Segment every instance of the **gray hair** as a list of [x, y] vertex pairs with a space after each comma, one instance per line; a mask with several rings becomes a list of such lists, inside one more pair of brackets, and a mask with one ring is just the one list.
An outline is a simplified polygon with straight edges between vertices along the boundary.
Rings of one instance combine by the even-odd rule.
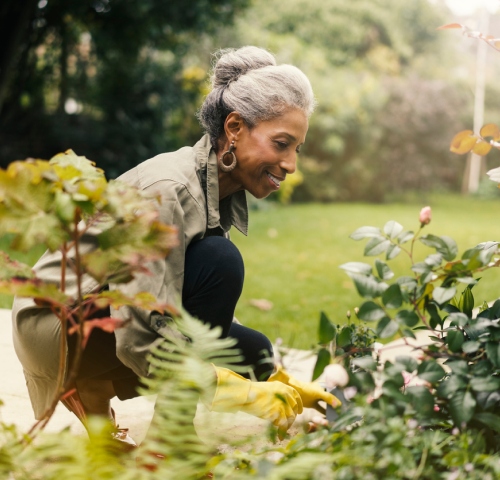
[[252, 46], [248, 46], [237, 49], [229, 49], [221, 50], [218, 54], [211, 79], [212, 90], [207, 96], [197, 115], [202, 126], [210, 136], [212, 145], [216, 147], [219, 139], [223, 137], [225, 120], [231, 112], [238, 112], [246, 124], [251, 128], [261, 121], [268, 120], [278, 117], [290, 108], [300, 109], [308, 118], [313, 111], [315, 104], [314, 96], [310, 82], [304, 73], [294, 66], [285, 64], [277, 65], [274, 56], [266, 50]]

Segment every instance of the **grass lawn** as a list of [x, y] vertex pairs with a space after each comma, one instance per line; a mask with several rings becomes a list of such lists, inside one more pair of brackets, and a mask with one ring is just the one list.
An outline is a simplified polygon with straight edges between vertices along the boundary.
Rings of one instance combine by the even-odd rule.
[[[455, 239], [461, 252], [483, 241], [500, 239], [500, 226], [494, 218], [500, 206], [499, 201], [488, 201], [447, 195], [427, 197], [419, 203], [378, 205], [366, 204], [309, 204], [284, 207], [273, 204], [270, 209], [251, 212], [249, 237], [245, 237], [238, 232], [232, 233], [232, 239], [239, 247], [245, 260], [246, 272], [244, 291], [235, 315], [246, 325], [266, 333], [273, 340], [280, 336], [286, 345], [301, 348], [308, 348], [317, 341], [317, 326], [321, 309], [336, 323], [345, 323], [347, 312], [362, 302], [350, 279], [338, 266], [349, 261], [374, 262], [374, 257], [363, 257], [364, 241], [357, 242], [347, 238], [355, 229], [363, 225], [382, 226], [389, 220], [396, 220], [409, 230], [419, 229], [418, 217], [420, 208], [428, 204], [432, 206], [434, 216], [431, 223], [423, 232], [450, 236]], [[479, 285], [474, 288], [477, 305], [483, 301], [500, 297], [500, 272], [495, 269], [485, 273]], [[397, 275], [409, 274], [409, 258], [403, 254], [389, 263]], [[267, 299], [273, 303], [273, 309], [263, 312], [250, 304], [251, 299]], [[417, 252], [424, 256], [432, 251], [418, 242]]]
[[[246, 275], [244, 291], [235, 315], [246, 325], [262, 331], [273, 340], [280, 336], [286, 345], [298, 348], [308, 348], [316, 342], [319, 313], [323, 310], [335, 323], [345, 323], [347, 311], [359, 305], [361, 301], [350, 279], [338, 266], [349, 261], [365, 261], [373, 264], [374, 257], [363, 257], [364, 241], [356, 242], [348, 238], [355, 229], [363, 225], [382, 226], [389, 220], [396, 220], [409, 230], [418, 229], [418, 215], [421, 207], [430, 204], [433, 209], [433, 220], [423, 232], [454, 237], [461, 252], [483, 241], [500, 239], [500, 224], [496, 222], [495, 212], [500, 209], [500, 202], [493, 200], [481, 200], [448, 195], [426, 197], [415, 203], [377, 205], [365, 204], [308, 204], [283, 207], [276, 204], [264, 204], [270, 208], [250, 212], [250, 234], [246, 238], [234, 229], [231, 237], [241, 250], [246, 265]], [[474, 289], [477, 304], [500, 297], [500, 272], [495, 269], [484, 274], [481, 282]], [[409, 259], [403, 254], [389, 263], [397, 275], [409, 274]], [[266, 299], [273, 303], [273, 307], [265, 312], [251, 305], [253, 299]], [[25, 261], [33, 263], [42, 252], [37, 248], [26, 256]], [[2, 308], [10, 308], [11, 298], [1, 297], [0, 304]], [[423, 256], [432, 251], [418, 243], [418, 251]], [[0, 246], [4, 250], [8, 250], [5, 240]]]

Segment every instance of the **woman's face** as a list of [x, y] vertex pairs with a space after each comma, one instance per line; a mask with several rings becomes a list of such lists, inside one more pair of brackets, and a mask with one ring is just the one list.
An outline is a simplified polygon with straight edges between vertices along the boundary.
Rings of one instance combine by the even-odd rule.
[[256, 198], [264, 198], [274, 191], [279, 190], [281, 181], [285, 180], [286, 175], [295, 172], [296, 166], [297, 154], [305, 140], [308, 128], [308, 121], [306, 115], [299, 109], [290, 109], [281, 116], [268, 121], [262, 121], [252, 128], [248, 128], [243, 122], [234, 136], [235, 144], [235, 152], [238, 162], [236, 168], [228, 174], [233, 182], [249, 192]]

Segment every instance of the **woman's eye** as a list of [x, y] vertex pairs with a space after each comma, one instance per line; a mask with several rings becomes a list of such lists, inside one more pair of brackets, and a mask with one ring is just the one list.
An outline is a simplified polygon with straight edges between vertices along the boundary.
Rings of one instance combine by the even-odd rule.
[[301, 150], [300, 148], [297, 148], [296, 151], [297, 154], [300, 154]]
[[286, 149], [288, 146], [289, 145], [285, 142], [280, 141], [276, 141], [276, 145], [281, 149]]

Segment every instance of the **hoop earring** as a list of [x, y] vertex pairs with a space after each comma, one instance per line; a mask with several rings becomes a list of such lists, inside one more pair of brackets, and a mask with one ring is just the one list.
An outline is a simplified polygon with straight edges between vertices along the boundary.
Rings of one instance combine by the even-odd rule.
[[[218, 160], [219, 169], [226, 173], [230, 172], [236, 167], [237, 163], [237, 159], [234, 152], [235, 147], [234, 146], [234, 140], [233, 140], [230, 145], [228, 150], [224, 152]], [[232, 162], [229, 166], [224, 163], [224, 158], [228, 155], [232, 155]]]

